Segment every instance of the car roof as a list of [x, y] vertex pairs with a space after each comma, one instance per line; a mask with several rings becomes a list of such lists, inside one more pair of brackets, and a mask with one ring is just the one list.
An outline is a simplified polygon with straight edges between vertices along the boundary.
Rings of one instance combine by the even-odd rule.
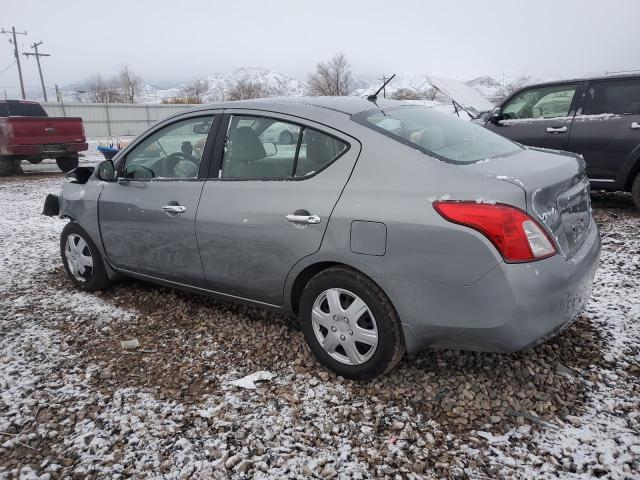
[[625, 79], [631, 79], [640, 77], [640, 71], [635, 71], [631, 72], [622, 72], [602, 73], [595, 75], [589, 75], [578, 78], [572, 78], [535, 83], [523, 87], [522, 89], [526, 89], [532, 87], [544, 86], [549, 85], [549, 86], [567, 83], [606, 80]]
[[320, 109], [342, 115], [351, 115], [378, 108], [406, 105], [406, 103], [400, 101], [381, 99], [374, 101], [355, 96], [347, 96], [299, 97], [293, 96], [291, 97], [280, 97], [233, 101], [200, 106], [196, 109], [205, 110], [213, 108], [222, 108], [227, 109], [236, 108], [264, 110], [286, 113], [299, 113], [305, 111], [310, 114]]

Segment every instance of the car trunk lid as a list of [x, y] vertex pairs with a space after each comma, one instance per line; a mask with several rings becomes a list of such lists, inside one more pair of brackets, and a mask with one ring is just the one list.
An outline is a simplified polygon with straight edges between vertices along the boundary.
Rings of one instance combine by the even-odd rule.
[[572, 258], [584, 241], [592, 220], [591, 211], [589, 181], [585, 173], [585, 165], [583, 160], [575, 154], [564, 152], [551, 152], [547, 150], [535, 148], [526, 148], [521, 153], [490, 159], [459, 167], [474, 174], [491, 177], [517, 185], [525, 191], [527, 208], [527, 212], [542, 224], [555, 240], [560, 254], [567, 258]]

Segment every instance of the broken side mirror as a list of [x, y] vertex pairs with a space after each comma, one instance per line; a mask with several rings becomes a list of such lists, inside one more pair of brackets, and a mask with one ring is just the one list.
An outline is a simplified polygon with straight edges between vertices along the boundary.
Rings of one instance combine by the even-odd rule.
[[108, 182], [112, 182], [116, 180], [116, 173], [114, 163], [110, 160], [104, 160], [98, 164], [97, 169], [97, 175], [98, 179]]

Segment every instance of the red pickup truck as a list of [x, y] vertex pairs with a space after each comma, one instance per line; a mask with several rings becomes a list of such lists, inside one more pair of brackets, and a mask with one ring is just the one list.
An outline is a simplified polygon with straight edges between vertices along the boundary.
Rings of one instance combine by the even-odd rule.
[[47, 158], [55, 159], [58, 166], [63, 172], [67, 172], [77, 167], [78, 163], [79, 153], [88, 149], [82, 119], [78, 117], [48, 117], [43, 107], [36, 102], [11, 100], [0, 100], [0, 176], [5, 176], [14, 173], [21, 173], [20, 163], [23, 159], [33, 163], [38, 163]]

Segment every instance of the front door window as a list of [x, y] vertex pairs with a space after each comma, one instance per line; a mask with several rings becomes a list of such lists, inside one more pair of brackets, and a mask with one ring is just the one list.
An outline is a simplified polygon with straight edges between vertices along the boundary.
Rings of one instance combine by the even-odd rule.
[[213, 120], [213, 116], [206, 116], [186, 119], [167, 126], [149, 136], [129, 153], [126, 158], [123, 173], [124, 177], [138, 180], [155, 179], [190, 179], [197, 178], [201, 163], [208, 134]]
[[518, 94], [507, 102], [502, 109], [502, 116], [504, 120], [525, 119], [547, 119], [561, 117], [565, 117], [569, 115], [570, 109], [577, 86], [574, 84], [570, 85], [561, 85], [539, 88], [529, 89]]

